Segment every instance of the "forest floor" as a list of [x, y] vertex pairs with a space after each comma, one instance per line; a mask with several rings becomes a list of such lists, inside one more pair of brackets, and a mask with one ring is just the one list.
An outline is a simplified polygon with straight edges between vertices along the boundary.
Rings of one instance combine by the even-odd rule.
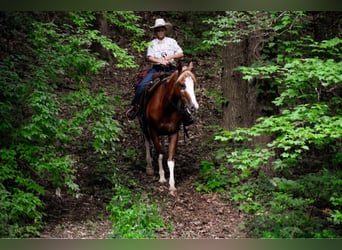
[[[158, 173], [151, 177], [146, 176], [144, 157], [145, 152], [143, 138], [137, 121], [128, 121], [125, 115], [133, 91], [128, 83], [132, 81], [133, 72], [125, 71], [117, 73], [108, 71], [98, 78], [92, 88], [116, 86], [121, 88], [121, 97], [126, 103], [117, 109], [117, 120], [121, 122], [122, 130], [121, 142], [124, 148], [134, 150], [138, 154], [130, 158], [125, 155], [116, 160], [121, 174], [135, 183], [132, 189], [137, 188], [144, 191], [151, 201], [161, 208], [160, 214], [166, 224], [172, 225], [172, 230], [162, 228], [155, 233], [157, 238], [197, 239], [202, 238], [206, 239], [221, 238], [243, 238], [247, 235], [243, 232], [244, 218], [239, 212], [238, 206], [219, 193], [203, 193], [196, 191], [195, 183], [198, 179], [202, 161], [207, 159], [212, 153], [214, 127], [220, 124], [222, 115], [220, 111], [217, 94], [209, 94], [219, 92], [221, 71], [218, 63], [203, 59], [194, 61], [194, 72], [197, 78], [199, 85], [196, 92], [200, 108], [196, 116], [196, 123], [188, 127], [190, 137], [185, 139], [183, 130], [180, 131], [180, 139], [178, 145], [176, 157], [175, 178], [177, 191], [175, 196], [169, 195], [168, 184], [159, 184], [158, 179]], [[47, 211], [47, 226], [41, 234], [41, 238], [71, 238], [75, 239], [86, 238], [108, 238], [113, 229], [106, 207], [110, 198], [101, 178], [92, 167], [90, 155], [84, 155], [85, 161], [77, 167], [77, 181], [81, 189], [79, 198], [71, 196], [51, 197]], [[113, 95], [118, 95], [113, 88], [108, 88], [109, 92], [113, 89]], [[166, 178], [168, 177], [168, 170], [165, 166]], [[166, 146], [167, 142], [164, 137], [163, 141]]]

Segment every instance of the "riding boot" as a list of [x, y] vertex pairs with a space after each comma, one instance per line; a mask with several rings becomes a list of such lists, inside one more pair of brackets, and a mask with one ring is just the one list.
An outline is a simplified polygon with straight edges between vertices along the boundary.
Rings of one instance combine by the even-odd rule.
[[143, 105], [143, 99], [144, 94], [142, 93], [140, 93], [135, 96], [132, 102], [132, 104], [130, 108], [126, 113], [127, 118], [130, 120], [134, 120], [140, 111], [140, 110]]
[[127, 118], [130, 120], [134, 120], [136, 118], [138, 111], [138, 106], [139, 105], [135, 104], [130, 107], [130, 108], [126, 113]]
[[183, 124], [184, 126], [188, 126], [194, 123], [194, 120], [192, 116], [188, 110], [185, 110], [183, 120]]

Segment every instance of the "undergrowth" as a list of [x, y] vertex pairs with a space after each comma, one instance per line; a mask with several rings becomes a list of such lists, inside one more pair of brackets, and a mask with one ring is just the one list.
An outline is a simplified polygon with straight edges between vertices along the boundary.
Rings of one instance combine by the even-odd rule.
[[[103, 90], [91, 91], [89, 87], [93, 77], [101, 72], [108, 63], [100, 59], [98, 54], [89, 48], [95, 43], [99, 43], [103, 48], [108, 50], [117, 61], [117, 68], [131, 68], [136, 66], [133, 56], [129, 55], [126, 50], [107, 37], [100, 34], [93, 24], [97, 13], [91, 12], [0, 12], [0, 18], [2, 27], [1, 36], [7, 45], [0, 47], [0, 120], [0, 237], [13, 238], [39, 237], [40, 231], [44, 228], [45, 206], [43, 198], [56, 192], [71, 195], [78, 195], [80, 188], [77, 183], [76, 166], [81, 155], [76, 154], [86, 148], [94, 154], [105, 155], [115, 150], [121, 125], [116, 121], [113, 105], [118, 105], [118, 99], [111, 97]], [[135, 33], [134, 40], [139, 40], [144, 31], [135, 24], [138, 17], [131, 12], [106, 13], [111, 17], [109, 21], [123, 21], [126, 25], [120, 30]], [[83, 137], [87, 137], [87, 142], [82, 144]]]
[[138, 192], [133, 193], [133, 192], [123, 185], [117, 184], [114, 189], [114, 194], [111, 200], [107, 206], [107, 210], [110, 214], [110, 218], [113, 225], [113, 230], [110, 237], [114, 238], [133, 239], [151, 239], [155, 238], [155, 230], [162, 228], [171, 228], [164, 223], [163, 219], [159, 216], [160, 209], [158, 206], [150, 202], [147, 197]]
[[[342, 156], [341, 149], [342, 127], [340, 89], [341, 91], [342, 69], [341, 61], [342, 55], [341, 46], [342, 40], [337, 37], [317, 42], [310, 36], [297, 36], [300, 26], [295, 27], [296, 17], [285, 14], [274, 28], [281, 30], [287, 25], [292, 28], [291, 33], [294, 37], [290, 40], [274, 38], [269, 44], [265, 44], [264, 57], [253, 65], [239, 68], [247, 81], [261, 82], [266, 79], [277, 87], [279, 94], [272, 102], [280, 111], [268, 117], [262, 117], [257, 120], [255, 125], [249, 128], [239, 128], [233, 131], [220, 129], [215, 136], [217, 151], [210, 160], [203, 161], [199, 180], [196, 184], [197, 190], [207, 192], [222, 192], [223, 196], [235, 202], [247, 216], [246, 226], [247, 236], [262, 238], [342, 238], [341, 226], [342, 222], [342, 172], [341, 168]], [[276, 57], [267, 57], [270, 49]], [[260, 143], [259, 137], [268, 139]]]

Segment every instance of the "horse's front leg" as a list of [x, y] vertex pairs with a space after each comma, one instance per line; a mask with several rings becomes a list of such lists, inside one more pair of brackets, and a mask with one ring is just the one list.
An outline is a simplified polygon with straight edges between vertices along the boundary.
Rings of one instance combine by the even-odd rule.
[[147, 139], [145, 135], [145, 141], [146, 157], [146, 164], [147, 162], [146, 170], [146, 174], [149, 175], [153, 175], [154, 173], [153, 167], [152, 164], [152, 160], [150, 148], [150, 144], [148, 138]]
[[170, 135], [169, 140], [169, 149], [168, 160], [167, 162], [170, 174], [169, 185], [170, 185], [169, 189], [170, 191], [174, 191], [176, 190], [175, 186], [174, 173], [174, 168], [175, 164], [174, 157], [176, 150], [178, 139], [178, 132], [177, 132], [174, 134]]

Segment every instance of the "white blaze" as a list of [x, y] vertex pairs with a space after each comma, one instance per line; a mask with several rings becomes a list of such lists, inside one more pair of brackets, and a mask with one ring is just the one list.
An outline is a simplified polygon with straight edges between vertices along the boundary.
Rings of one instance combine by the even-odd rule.
[[194, 83], [192, 77], [189, 76], [185, 78], [186, 91], [189, 95], [191, 99], [191, 101], [193, 105], [196, 110], [199, 108], [199, 105], [196, 99], [195, 93], [194, 90]]

